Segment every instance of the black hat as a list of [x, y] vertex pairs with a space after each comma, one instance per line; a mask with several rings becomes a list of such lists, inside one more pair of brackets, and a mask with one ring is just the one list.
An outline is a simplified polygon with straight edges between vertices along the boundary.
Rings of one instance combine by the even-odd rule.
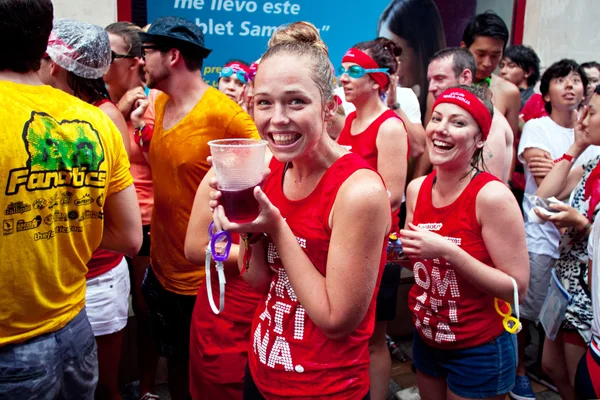
[[155, 42], [161, 44], [175, 45], [173, 47], [177, 48], [177, 44], [182, 45], [190, 49], [201, 52], [204, 59], [213, 51], [204, 47], [204, 35], [200, 27], [189, 21], [181, 17], [169, 16], [167, 17], [161, 17], [155, 20], [150, 26], [147, 32], [140, 32], [139, 36], [142, 42]]

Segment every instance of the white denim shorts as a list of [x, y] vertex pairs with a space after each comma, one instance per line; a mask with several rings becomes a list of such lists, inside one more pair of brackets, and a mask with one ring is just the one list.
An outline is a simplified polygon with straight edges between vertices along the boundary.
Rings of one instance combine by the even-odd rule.
[[127, 263], [124, 256], [122, 260], [116, 267], [105, 273], [94, 278], [87, 280], [86, 299], [86, 309], [88, 318], [95, 336], [99, 336], [106, 335], [120, 331], [126, 326], [128, 317], [130, 286], [130, 277]]

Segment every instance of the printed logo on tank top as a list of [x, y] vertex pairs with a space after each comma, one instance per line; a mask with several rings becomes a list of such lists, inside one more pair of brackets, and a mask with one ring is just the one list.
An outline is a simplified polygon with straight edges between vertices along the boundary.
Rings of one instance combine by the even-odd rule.
[[[436, 319], [432, 321], [433, 313], [438, 313], [442, 308], [447, 310], [446, 316], [450, 323], [459, 323], [458, 314], [458, 305], [461, 294], [456, 274], [450, 263], [440, 258], [432, 259], [433, 265], [430, 273], [426, 265], [421, 262], [416, 262], [413, 267], [415, 283], [425, 291], [416, 298], [416, 303], [413, 309], [416, 315], [422, 315], [422, 309], [426, 311], [423, 318], [416, 317], [415, 326], [421, 332], [423, 336], [438, 343], [456, 341], [456, 336], [449, 324]], [[441, 223], [420, 223], [418, 226], [431, 231], [439, 230], [443, 227]], [[444, 238], [460, 246], [462, 242], [461, 238], [444, 236]]]
[[[304, 340], [304, 331], [305, 311], [303, 306], [299, 304], [284, 267], [273, 268], [275, 276], [271, 283], [264, 309], [260, 316], [253, 335], [253, 350], [262, 364], [274, 369], [278, 365], [283, 366], [284, 370], [290, 372], [295, 371], [299, 373], [305, 372], [303, 365], [294, 365], [294, 356], [284, 332], [284, 326], [288, 326], [293, 320], [293, 340]], [[270, 241], [267, 251], [267, 262], [272, 265], [281, 263], [279, 254], [274, 244]], [[296, 237], [301, 248], [306, 249], [307, 243], [305, 239]]]

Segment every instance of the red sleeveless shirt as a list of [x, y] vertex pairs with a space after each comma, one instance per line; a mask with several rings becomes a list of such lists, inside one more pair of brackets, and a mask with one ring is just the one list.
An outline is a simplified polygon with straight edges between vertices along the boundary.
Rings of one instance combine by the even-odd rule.
[[[100, 276], [118, 266], [121, 262], [123, 258], [123, 255], [110, 251], [98, 248], [92, 253], [92, 257], [87, 264], [88, 270], [86, 277], [87, 280]], [[103, 99], [93, 103], [94, 106], [99, 107], [105, 103], [113, 103], [107, 99]]]
[[[412, 259], [415, 282], [409, 293], [409, 307], [413, 314], [413, 320], [420, 336], [432, 347], [446, 349], [458, 349], [471, 347], [486, 343], [499, 336], [504, 330], [501, 317], [494, 309], [494, 297], [480, 291], [461, 275], [443, 258], [434, 259]], [[438, 234], [455, 243], [470, 255], [485, 264], [494, 267], [493, 263], [483, 241], [482, 232], [476, 217], [476, 199], [479, 192], [487, 183], [500, 180], [488, 173], [482, 172], [475, 176], [459, 196], [452, 204], [439, 208], [433, 206], [431, 196], [433, 183], [436, 175], [435, 171], [426, 177], [419, 191], [413, 217], [413, 224]]]
[[[382, 252], [376, 288], [364, 319], [350, 335], [341, 339], [330, 339], [313, 323], [298, 300], [291, 285], [273, 242], [268, 239], [267, 262], [273, 272], [269, 291], [260, 302], [253, 321], [249, 354], [249, 366], [254, 380], [261, 393], [268, 399], [311, 399], [329, 397], [352, 400], [363, 398], [369, 390], [369, 357], [368, 342], [374, 327], [376, 295], [384, 265], [386, 238], [382, 237]], [[320, 273], [325, 276], [331, 233], [328, 221], [338, 191], [343, 182], [357, 170], [370, 168], [359, 156], [349, 153], [337, 160], [325, 173], [312, 193], [302, 200], [293, 201], [286, 198], [282, 190], [284, 164], [273, 158], [270, 165], [271, 173], [263, 188], [272, 203], [278, 208], [295, 235], [300, 245]]]
[[[393, 110], [387, 110], [378, 117], [361, 133], [355, 135], [351, 134], [352, 123], [356, 118], [356, 111], [350, 113], [347, 117], [343, 128], [338, 139], [338, 144], [349, 148], [350, 151], [362, 157], [373, 169], [377, 170], [378, 152], [376, 142], [380, 127], [384, 122], [391, 118], [395, 118], [401, 120]], [[398, 211], [392, 212], [392, 225], [391, 232], [398, 231], [399, 223]], [[407, 160], [409, 155], [409, 149], [407, 152]]]

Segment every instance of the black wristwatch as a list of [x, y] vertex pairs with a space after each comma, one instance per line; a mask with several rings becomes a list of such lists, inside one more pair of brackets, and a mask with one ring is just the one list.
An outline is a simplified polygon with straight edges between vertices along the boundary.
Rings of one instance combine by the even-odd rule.
[[388, 107], [392, 110], [396, 110], [400, 108], [401, 107], [400, 103], [396, 103]]

